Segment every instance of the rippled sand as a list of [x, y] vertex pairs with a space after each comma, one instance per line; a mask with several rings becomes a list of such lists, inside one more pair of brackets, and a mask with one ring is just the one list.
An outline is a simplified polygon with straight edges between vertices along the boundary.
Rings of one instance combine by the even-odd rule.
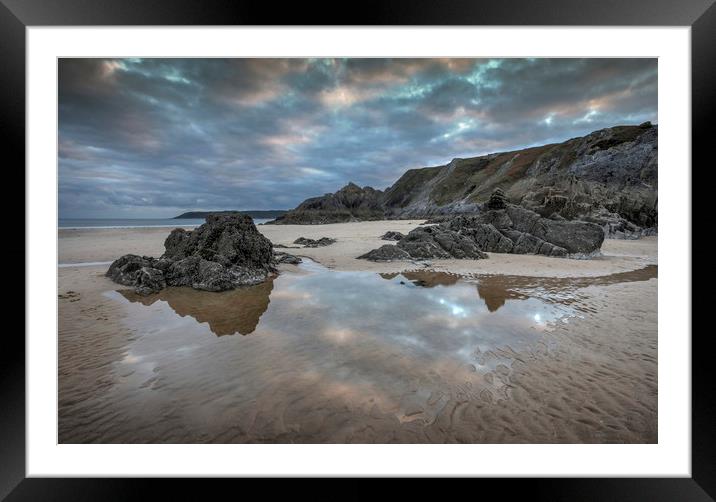
[[[431, 271], [346, 272], [284, 266], [277, 278], [257, 287], [218, 294], [175, 288], [147, 297], [138, 297], [103, 278], [104, 266], [59, 268], [59, 441], [64, 443], [85, 442], [318, 442], [646, 443], [657, 442], [657, 285], [655, 240], [614, 243], [623, 256], [603, 258], [585, 277], [579, 273], [582, 262], [552, 259], [556, 268], [578, 263], [576, 277], [563, 278], [471, 273], [462, 276]], [[96, 254], [83, 261], [104, 261]]]

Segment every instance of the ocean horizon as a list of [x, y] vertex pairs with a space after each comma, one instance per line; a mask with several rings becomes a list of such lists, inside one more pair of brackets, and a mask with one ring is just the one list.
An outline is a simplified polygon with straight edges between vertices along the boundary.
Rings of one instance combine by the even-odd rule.
[[[58, 229], [78, 229], [82, 228], [87, 229], [132, 228], [165, 227], [197, 227], [205, 222], [204, 218], [187, 218], [183, 219], [165, 218], [139, 218], [135, 219], [123, 218], [58, 218]], [[274, 218], [253, 218], [255, 224], [261, 224], [271, 220]]]

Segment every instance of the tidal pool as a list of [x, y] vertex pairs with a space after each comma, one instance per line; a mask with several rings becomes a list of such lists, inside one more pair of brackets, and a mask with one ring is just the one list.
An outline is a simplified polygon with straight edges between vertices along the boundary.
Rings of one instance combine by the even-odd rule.
[[530, 278], [511, 276], [464, 276], [423, 270], [391, 274], [330, 271], [310, 262], [293, 272], [285, 272], [260, 285], [221, 293], [200, 292], [187, 288], [171, 288], [143, 298], [130, 291], [111, 291], [106, 294], [126, 305], [128, 325], [134, 334], [121, 360], [115, 363], [116, 384], [103, 396], [101, 405], [112, 409], [114, 420], [84, 440], [106, 442], [443, 442], [446, 419], [452, 428], [477, 430], [467, 417], [455, 415], [456, 406], [471, 401], [487, 404], [509, 397], [511, 364], [526, 358], [535, 347], [549, 351], [549, 342], [543, 335], [556, 323], [567, 323], [576, 316], [590, 315], [590, 308], [579, 291], [586, 286], [645, 280], [656, 276], [656, 265], [625, 274], [579, 279]]

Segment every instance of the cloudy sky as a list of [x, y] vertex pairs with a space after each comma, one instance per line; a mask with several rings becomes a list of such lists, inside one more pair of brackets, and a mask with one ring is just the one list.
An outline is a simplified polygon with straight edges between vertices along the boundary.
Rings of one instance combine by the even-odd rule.
[[657, 120], [657, 59], [124, 59], [61, 59], [59, 63], [59, 210], [62, 218], [115, 218], [170, 217], [187, 210], [292, 208], [307, 197], [335, 191], [349, 181], [382, 189], [388, 187], [408, 168], [445, 164], [455, 157], [466, 157], [560, 141], [606, 127]]

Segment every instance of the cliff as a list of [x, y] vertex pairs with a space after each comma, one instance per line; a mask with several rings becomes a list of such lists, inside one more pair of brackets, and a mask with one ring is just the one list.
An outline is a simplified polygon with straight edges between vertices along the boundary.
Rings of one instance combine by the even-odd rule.
[[545, 217], [587, 220], [603, 225], [609, 235], [633, 236], [658, 225], [657, 188], [658, 127], [648, 122], [637, 126], [619, 126], [601, 130], [563, 142], [470, 158], [457, 158], [445, 165], [408, 170], [390, 187], [383, 192], [369, 187], [362, 188], [352, 183], [335, 193], [308, 199], [274, 223], [309, 224], [387, 218], [428, 218], [443, 215], [478, 213], [495, 189], [502, 188], [508, 203], [520, 205]]

